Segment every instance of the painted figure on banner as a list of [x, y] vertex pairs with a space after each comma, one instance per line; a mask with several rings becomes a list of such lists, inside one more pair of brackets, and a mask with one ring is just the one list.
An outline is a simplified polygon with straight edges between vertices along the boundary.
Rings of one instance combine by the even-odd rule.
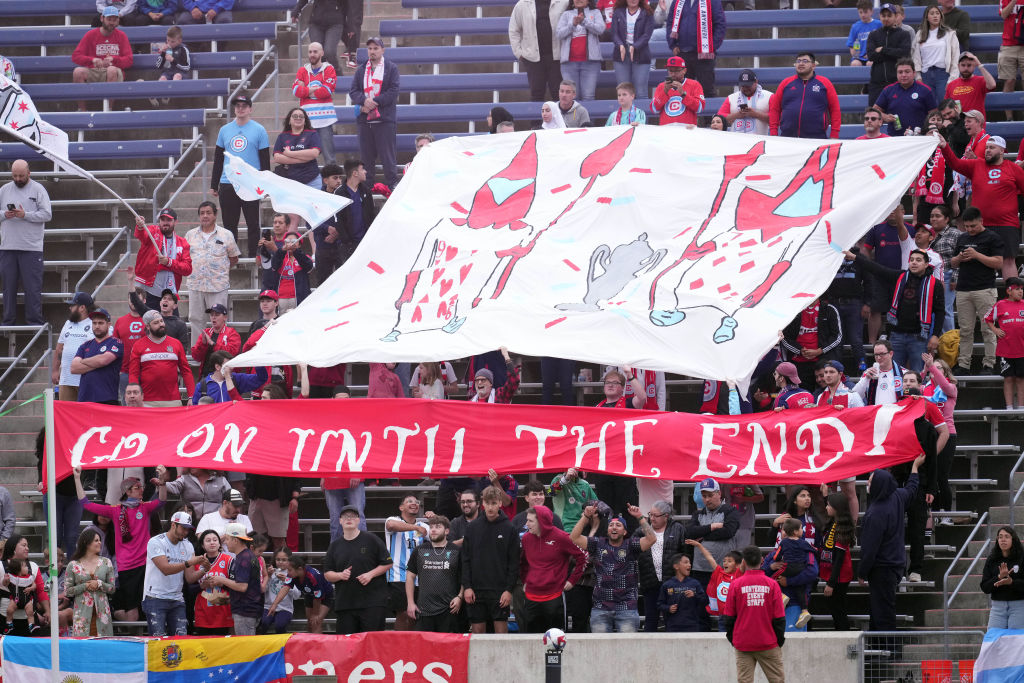
[[614, 298], [641, 273], [653, 272], [667, 253], [667, 249], [653, 250], [648, 243], [646, 233], [642, 233], [636, 240], [616, 247], [612, 249], [605, 245], [598, 246], [591, 255], [589, 269], [587, 275], [587, 290], [582, 303], [567, 303], [556, 305], [557, 309], [565, 311], [597, 311], [602, 310], [597, 302], [610, 300]]
[[634, 130], [631, 126], [626, 132], [588, 155], [581, 163], [579, 176], [587, 181], [580, 193], [552, 220], [533, 223], [528, 215], [538, 192], [551, 192], [553, 188], [538, 188], [537, 133], [529, 135], [509, 164], [491, 177], [475, 193], [468, 211], [456, 201], [450, 205], [460, 216], [444, 218], [427, 232], [415, 261], [406, 277], [404, 290], [396, 303], [398, 313], [395, 326], [381, 341], [396, 341], [400, 334], [439, 329], [452, 335], [465, 323], [467, 315], [485, 299], [499, 299], [518, 262], [532, 252], [541, 236], [571, 210], [591, 189], [598, 178], [608, 175], [622, 159], [633, 137]]

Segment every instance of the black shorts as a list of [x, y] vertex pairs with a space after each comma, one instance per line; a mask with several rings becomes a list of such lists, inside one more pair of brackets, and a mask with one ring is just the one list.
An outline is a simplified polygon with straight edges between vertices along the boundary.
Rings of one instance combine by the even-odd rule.
[[1021, 232], [1019, 228], [1014, 226], [986, 226], [986, 229], [990, 230], [996, 234], [1003, 242], [1003, 247], [1002, 256], [1005, 258], [1015, 259], [1021, 243]]
[[446, 611], [436, 615], [418, 615], [416, 622], [416, 630], [425, 632], [446, 633], [453, 633], [457, 632], [457, 624], [455, 616]]
[[1024, 378], [1024, 358], [1001, 358], [1000, 369], [1000, 374], [1005, 378]]
[[111, 598], [111, 607], [113, 611], [122, 610], [129, 610], [141, 607], [141, 603], [145, 576], [145, 565], [129, 570], [119, 571], [117, 587]]
[[408, 606], [405, 588], [405, 583], [399, 582], [388, 582], [388, 592], [387, 607], [388, 611], [396, 613], [405, 612]]
[[465, 606], [471, 623], [485, 623], [489, 621], [508, 621], [510, 613], [510, 607], [500, 607], [499, 602], [502, 591], [483, 590], [475, 592], [475, 603]]

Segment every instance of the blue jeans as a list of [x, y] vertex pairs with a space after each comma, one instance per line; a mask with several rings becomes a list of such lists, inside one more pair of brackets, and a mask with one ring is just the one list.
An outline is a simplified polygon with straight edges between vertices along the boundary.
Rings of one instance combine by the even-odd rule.
[[939, 66], [933, 66], [922, 73], [921, 81], [932, 89], [935, 94], [936, 101], [940, 101], [944, 96], [946, 85], [949, 80], [949, 73]]
[[162, 637], [170, 635], [181, 636], [187, 635], [188, 620], [187, 620], [184, 601], [180, 601], [151, 597], [145, 597], [142, 602], [142, 608], [146, 615], [149, 633], [153, 637]]
[[328, 490], [324, 491], [329, 513], [331, 540], [333, 541], [342, 536], [342, 529], [340, 523], [340, 510], [347, 505], [353, 505], [359, 510], [360, 516], [359, 528], [366, 532], [366, 526], [364, 510], [365, 506], [365, 487], [362, 482], [357, 485], [346, 489]]
[[577, 86], [577, 101], [594, 100], [601, 62], [588, 60], [576, 62], [561, 62], [561, 71], [563, 79], [575, 82]]
[[650, 73], [649, 64], [625, 61], [621, 62], [612, 62], [617, 83], [628, 82], [632, 83], [635, 88], [637, 98], [645, 99], [649, 97], [648, 85]]
[[950, 285], [952, 274], [952, 268], [946, 268], [943, 272], [943, 287], [945, 311], [945, 316], [942, 327], [942, 332], [944, 333], [954, 328], [954, 320], [955, 290], [951, 290]]
[[997, 600], [992, 600], [988, 625], [988, 629], [1024, 629], [1024, 600], [1015, 600], [1011, 601]]
[[639, 615], [637, 610], [615, 611], [602, 610], [594, 608], [591, 612], [590, 623], [592, 633], [609, 633], [613, 632], [624, 633], [639, 632]]
[[396, 162], [397, 130], [395, 122], [380, 122], [378, 123], [357, 123], [357, 130], [361, 159], [364, 163], [367, 174], [366, 186], [371, 187], [375, 184], [376, 165], [379, 160], [383, 169], [384, 183], [390, 188], [394, 188], [399, 180]]
[[890, 336], [890, 340], [893, 347], [893, 361], [903, 367], [919, 372], [924, 368], [921, 356], [927, 349], [927, 340], [915, 333], [909, 333], [893, 332]]
[[78, 538], [81, 532], [80, 526], [83, 510], [81, 502], [74, 496], [67, 496], [56, 494], [57, 531], [57, 544], [68, 553], [72, 553], [75, 549]]
[[797, 620], [802, 612], [802, 608], [798, 605], [796, 605], [792, 602], [785, 608], [786, 632], [807, 632], [807, 626], [799, 627], [795, 625]]
[[3, 288], [4, 304], [2, 325], [14, 325], [16, 321], [17, 296], [19, 282], [25, 297], [24, 302], [25, 320], [28, 325], [42, 325], [45, 321], [42, 310], [43, 266], [43, 252], [2, 249], [0, 253], [0, 271], [3, 275]]

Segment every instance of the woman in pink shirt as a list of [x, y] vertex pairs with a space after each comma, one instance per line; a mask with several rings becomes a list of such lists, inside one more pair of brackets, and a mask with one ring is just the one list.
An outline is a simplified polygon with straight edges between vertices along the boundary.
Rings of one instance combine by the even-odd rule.
[[113, 522], [112, 532], [115, 538], [115, 555], [118, 574], [118, 587], [111, 599], [115, 620], [135, 621], [139, 619], [139, 609], [142, 598], [148, 542], [150, 538], [149, 515], [161, 507], [166, 499], [166, 487], [162, 479], [166, 469], [161, 466], [157, 469], [158, 478], [158, 500], [142, 501], [143, 485], [139, 479], [133, 477], [125, 478], [121, 484], [121, 499], [118, 505], [109, 505], [94, 503], [87, 500], [81, 482], [81, 467], [74, 468], [74, 478], [78, 497], [85, 510], [109, 517]]
[[[940, 409], [949, 429], [949, 437], [943, 449], [938, 455], [938, 464], [937, 473], [939, 490], [937, 503], [940, 510], [947, 511], [952, 508], [952, 494], [949, 479], [957, 442], [956, 430], [954, 422], [954, 413], [958, 393], [957, 380], [947, 363], [940, 359], [934, 359], [931, 354], [925, 353], [922, 356], [924, 367], [922, 375], [929, 378], [921, 392]], [[943, 515], [938, 523], [944, 526], [953, 526], [952, 518]]]

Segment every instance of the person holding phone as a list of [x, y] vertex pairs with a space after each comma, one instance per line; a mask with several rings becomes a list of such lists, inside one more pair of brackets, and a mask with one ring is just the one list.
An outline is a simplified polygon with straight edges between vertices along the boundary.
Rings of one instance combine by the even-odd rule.
[[744, 69], [740, 74], [737, 82], [738, 90], [730, 94], [723, 103], [717, 113], [725, 118], [726, 129], [735, 132], [762, 135], [769, 135], [769, 102], [774, 92], [765, 89], [759, 84], [756, 73], [750, 69]]
[[50, 198], [43, 186], [31, 179], [29, 165], [25, 160], [20, 159], [13, 162], [11, 168], [12, 181], [0, 187], [0, 205], [5, 209], [0, 217], [0, 270], [3, 274], [4, 311], [2, 325], [14, 325], [16, 321], [16, 308], [19, 285], [25, 296], [25, 323], [31, 325], [42, 325], [46, 322], [42, 313], [43, 241], [45, 223], [52, 218]]

